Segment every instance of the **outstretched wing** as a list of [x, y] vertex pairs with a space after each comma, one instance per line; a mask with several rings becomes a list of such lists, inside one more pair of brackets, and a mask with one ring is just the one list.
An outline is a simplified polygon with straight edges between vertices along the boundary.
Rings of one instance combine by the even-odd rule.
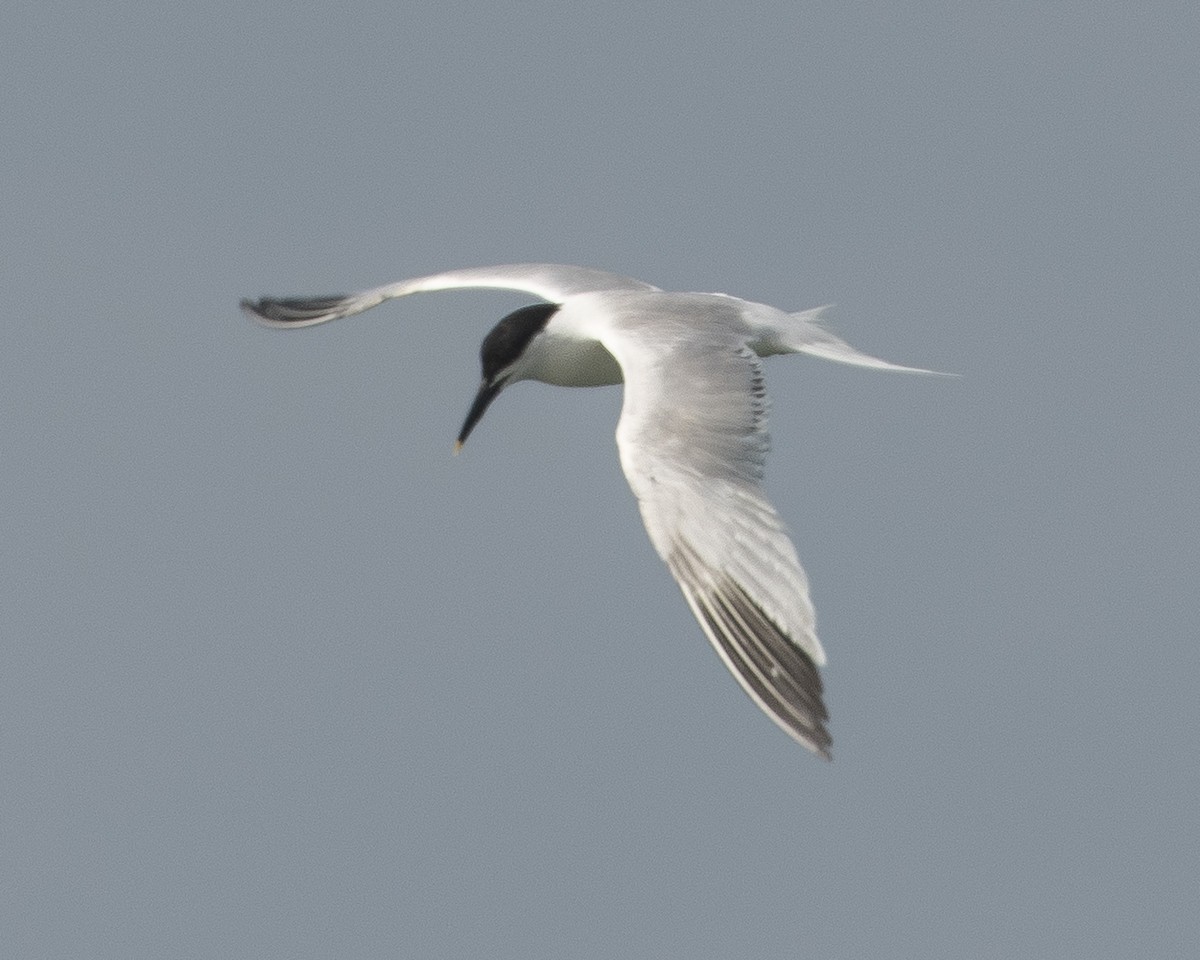
[[781, 728], [803, 745], [828, 759], [831, 743], [818, 668], [826, 659], [817, 637], [806, 577], [781, 521], [761, 486], [768, 441], [765, 427], [766, 403], [760, 360], [749, 345], [738, 302], [680, 296], [647, 314], [645, 299], [639, 313], [616, 311], [605, 322], [604, 344], [623, 367], [625, 396], [617, 436], [622, 467], [637, 499], [650, 540], [671, 571], [710, 641], [744, 689]]
[[309, 326], [360, 313], [387, 300], [416, 293], [459, 288], [489, 288], [525, 291], [547, 301], [558, 303], [575, 294], [599, 291], [653, 291], [658, 289], [639, 280], [584, 267], [549, 264], [515, 264], [463, 269], [412, 279], [351, 294], [308, 298], [261, 298], [257, 301], [241, 300], [241, 308], [265, 325], [277, 327], [296, 327]]

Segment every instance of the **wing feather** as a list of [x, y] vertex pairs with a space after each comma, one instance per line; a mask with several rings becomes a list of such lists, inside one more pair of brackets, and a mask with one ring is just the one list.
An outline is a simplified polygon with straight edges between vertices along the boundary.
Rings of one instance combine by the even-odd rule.
[[825, 725], [828, 714], [822, 699], [823, 686], [818, 669], [810, 656], [794, 644], [756, 604], [736, 581], [725, 577], [719, 585], [705, 585], [709, 578], [700, 572], [688, 546], [683, 543], [667, 562], [693, 612], [715, 649], [752, 699], [786, 732], [803, 745], [829, 760], [832, 740]]
[[817, 637], [807, 581], [785, 528], [761, 487], [768, 442], [765, 424], [767, 407], [760, 360], [747, 343], [753, 333], [741, 322], [737, 303], [697, 297], [656, 309], [652, 317], [632, 309], [611, 317], [604, 343], [622, 366], [626, 394], [617, 435], [622, 466], [637, 500], [651, 541], [669, 568], [706, 635], [745, 691], [789, 736], [826, 758], [831, 744], [818, 668], [826, 658]]
[[407, 280], [350, 294], [305, 298], [298, 297], [282, 298], [264, 297], [257, 300], [243, 299], [240, 306], [250, 315], [267, 326], [280, 327], [299, 327], [310, 326], [360, 313], [388, 300], [416, 293], [452, 289], [485, 288], [524, 291], [549, 302], [560, 302], [576, 294], [606, 290], [652, 292], [659, 288], [638, 280], [590, 268], [551, 264], [515, 264], [461, 269]]

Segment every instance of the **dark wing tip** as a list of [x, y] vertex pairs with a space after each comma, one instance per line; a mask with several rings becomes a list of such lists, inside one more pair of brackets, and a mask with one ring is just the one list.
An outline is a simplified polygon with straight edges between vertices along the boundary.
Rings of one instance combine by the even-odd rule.
[[274, 326], [310, 325], [333, 319], [340, 315], [341, 308], [352, 298], [345, 295], [319, 297], [283, 298], [264, 297], [257, 300], [246, 298], [240, 301], [240, 308], [258, 321]]
[[793, 642], [736, 581], [726, 575], [713, 579], [696, 576], [696, 560], [692, 551], [685, 547], [675, 553], [668, 562], [680, 583], [685, 596], [705, 631], [745, 690], [790, 736], [825, 760], [832, 760], [832, 738], [827, 729], [828, 712], [823, 701], [823, 685], [818, 668], [810, 656]]

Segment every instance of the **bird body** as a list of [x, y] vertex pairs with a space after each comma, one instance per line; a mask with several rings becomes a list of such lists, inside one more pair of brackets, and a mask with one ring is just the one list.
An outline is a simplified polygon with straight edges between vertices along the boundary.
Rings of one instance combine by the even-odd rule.
[[653, 546], [669, 568], [710, 642], [744, 689], [777, 724], [801, 744], [827, 758], [831, 744], [818, 669], [827, 659], [817, 636], [807, 580], [783, 524], [761, 487], [768, 442], [761, 357], [800, 352], [854, 365], [915, 372], [859, 352], [820, 326], [821, 309], [792, 313], [723, 294], [665, 292], [641, 281], [586, 268], [545, 264], [522, 264], [456, 270], [337, 297], [243, 300], [244, 310], [273, 327], [307, 326], [359, 313], [389, 299], [420, 292], [475, 287], [522, 290], [546, 301], [509, 313], [485, 338], [481, 347], [482, 381], [455, 446], [460, 447], [502, 388], [524, 379], [564, 386], [625, 385], [622, 411], [616, 435], [620, 460]]

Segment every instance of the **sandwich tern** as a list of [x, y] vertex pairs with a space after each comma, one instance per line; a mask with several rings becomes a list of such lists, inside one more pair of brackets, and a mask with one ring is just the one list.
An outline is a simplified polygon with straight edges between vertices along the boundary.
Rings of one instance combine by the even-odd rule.
[[620, 461], [653, 546], [672, 573], [706, 636], [744, 690], [777, 725], [802, 745], [828, 759], [831, 745], [819, 671], [827, 658], [817, 637], [807, 578], [783, 524], [761, 486], [768, 445], [765, 390], [760, 357], [799, 352], [839, 362], [880, 369], [922, 373], [933, 372], [900, 366], [861, 353], [820, 326], [821, 308], [795, 313], [722, 294], [666, 292], [645, 282], [589, 268], [548, 264], [520, 264], [453, 270], [341, 296], [242, 300], [243, 310], [270, 327], [305, 327], [360, 313], [388, 300], [420, 292], [465, 288], [522, 290], [544, 301], [509, 313], [484, 338], [481, 349], [482, 380], [454, 446], [459, 450], [496, 396], [511, 384], [528, 379], [567, 387], [624, 384], [623, 406], [616, 432]]

